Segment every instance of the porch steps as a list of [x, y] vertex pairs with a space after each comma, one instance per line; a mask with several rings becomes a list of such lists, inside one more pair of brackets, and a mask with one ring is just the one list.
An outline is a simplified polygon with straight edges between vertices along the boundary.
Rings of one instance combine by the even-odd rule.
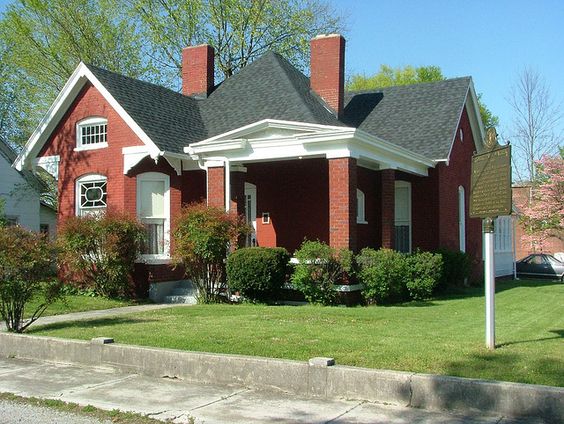
[[197, 290], [190, 281], [182, 281], [174, 288], [170, 294], [164, 297], [164, 303], [171, 304], [197, 304], [196, 298]]

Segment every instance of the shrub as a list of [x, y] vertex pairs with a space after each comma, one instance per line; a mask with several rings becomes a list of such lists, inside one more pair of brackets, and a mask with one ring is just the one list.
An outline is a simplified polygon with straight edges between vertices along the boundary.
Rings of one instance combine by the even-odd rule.
[[336, 303], [337, 293], [334, 289], [334, 285], [348, 283], [353, 273], [353, 255], [351, 251], [344, 249], [338, 251], [324, 243], [319, 241], [309, 241], [305, 240], [302, 244], [300, 248], [294, 253], [299, 262], [296, 266], [293, 274], [291, 278], [292, 283], [297, 290], [301, 291], [308, 302], [329, 305]]
[[419, 251], [406, 257], [407, 265], [407, 269], [409, 273], [406, 284], [409, 297], [414, 300], [420, 300], [428, 298], [432, 295], [434, 289], [440, 280], [442, 272], [443, 260], [441, 254], [434, 254], [430, 252], [423, 252]]
[[265, 301], [273, 299], [285, 282], [289, 269], [290, 254], [283, 248], [273, 248], [253, 247], [238, 249], [229, 256], [227, 262], [227, 278], [230, 291], [238, 291], [245, 297], [254, 301]]
[[67, 220], [59, 231], [58, 238], [58, 243], [60, 250], [60, 259], [59, 263], [62, 275], [67, 279], [76, 282], [85, 288], [94, 290], [99, 295], [110, 297], [117, 297], [129, 295], [130, 285], [135, 262], [140, 253], [145, 236], [144, 226], [134, 218], [128, 215], [111, 212], [94, 216], [73, 217]]
[[401, 300], [405, 298], [408, 274], [406, 256], [400, 253], [389, 249], [382, 249], [376, 250], [369, 248], [364, 248], [356, 258], [359, 269], [359, 280], [363, 286], [362, 292], [365, 300], [369, 303], [383, 304]]
[[225, 274], [225, 263], [230, 244], [235, 244], [239, 238], [247, 232], [247, 228], [241, 217], [227, 213], [221, 209], [213, 207], [209, 207], [204, 203], [194, 203], [183, 208], [180, 215], [176, 221], [173, 236], [174, 249], [173, 258], [176, 264], [180, 264], [184, 266], [187, 276], [192, 279], [198, 290], [197, 298], [199, 303], [210, 303], [220, 300], [220, 294], [227, 289]]
[[443, 264], [441, 276], [438, 284], [435, 289], [435, 292], [441, 292], [451, 287], [462, 286], [466, 284], [470, 275], [471, 269], [471, 260], [469, 255], [464, 252], [445, 249], [440, 249], [436, 252], [442, 256]]
[[[51, 267], [54, 261], [55, 250], [53, 245], [45, 235], [28, 231], [18, 226], [0, 227], [0, 315], [6, 324], [8, 331], [20, 333], [41, 316], [48, 306], [61, 296], [61, 284], [53, 278], [47, 278], [51, 273]], [[24, 322], [24, 316], [26, 304], [36, 297], [42, 299], [28, 320]]]

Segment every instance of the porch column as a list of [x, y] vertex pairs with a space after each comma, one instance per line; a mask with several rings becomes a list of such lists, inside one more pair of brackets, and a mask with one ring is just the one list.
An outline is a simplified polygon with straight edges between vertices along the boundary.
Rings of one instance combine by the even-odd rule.
[[207, 202], [208, 206], [216, 207], [218, 208], [225, 209], [225, 167], [207, 167]]
[[357, 191], [357, 164], [355, 158], [338, 158], [334, 159], [328, 159], [329, 167], [329, 231], [330, 245], [335, 248], [344, 248], [356, 250], [357, 242], [357, 226], [356, 222], [357, 208], [356, 189]]
[[242, 166], [232, 166], [230, 175], [231, 175], [230, 181], [231, 185], [230, 195], [231, 197], [230, 211], [239, 215], [245, 215], [245, 190], [246, 168]]
[[395, 171], [392, 169], [386, 169], [381, 171], [381, 219], [382, 235], [381, 246], [384, 248], [394, 249], [395, 221]]

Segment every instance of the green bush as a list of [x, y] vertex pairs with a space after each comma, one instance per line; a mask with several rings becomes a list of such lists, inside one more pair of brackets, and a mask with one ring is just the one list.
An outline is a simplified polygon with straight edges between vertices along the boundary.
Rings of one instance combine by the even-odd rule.
[[[22, 332], [32, 323], [39, 318], [50, 304], [61, 297], [61, 284], [53, 276], [51, 271], [55, 256], [55, 250], [53, 245], [45, 235], [28, 231], [18, 226], [0, 227], [0, 314], [2, 319], [6, 324], [8, 331]], [[28, 320], [24, 321], [25, 306], [34, 298], [39, 298], [41, 301]]]
[[359, 280], [363, 287], [362, 292], [365, 299], [368, 303], [383, 304], [404, 300], [406, 296], [406, 290], [407, 280], [409, 276], [407, 261], [405, 255], [390, 249], [382, 249], [376, 250], [369, 248], [364, 248], [356, 258], [359, 269]]
[[319, 241], [309, 241], [305, 240], [302, 244], [300, 248], [294, 253], [299, 262], [296, 266], [293, 274], [291, 278], [292, 283], [297, 290], [301, 291], [308, 302], [329, 305], [336, 303], [337, 293], [334, 289], [334, 285], [343, 284], [348, 283], [353, 274], [353, 255], [351, 251], [344, 249], [336, 250], [324, 243]]
[[435, 289], [435, 292], [438, 293], [446, 290], [450, 287], [460, 287], [466, 285], [471, 271], [471, 258], [467, 253], [459, 251], [444, 249], [439, 249], [436, 253], [440, 254], [443, 260], [443, 264], [441, 276], [438, 284]]
[[235, 251], [228, 257], [226, 270], [227, 274], [228, 285], [231, 292], [239, 291], [244, 297], [254, 301], [263, 301], [272, 300], [282, 287], [285, 282], [289, 269], [290, 254], [283, 248], [274, 248], [252, 247], [239, 249]]
[[174, 247], [173, 258], [176, 264], [182, 265], [186, 271], [187, 276], [191, 278], [198, 290], [197, 298], [199, 303], [208, 303], [221, 301], [220, 295], [227, 289], [226, 280], [225, 264], [230, 244], [234, 245], [248, 230], [242, 218], [236, 215], [227, 213], [221, 209], [213, 207], [209, 207], [204, 203], [194, 203], [183, 208], [172, 233]]
[[416, 300], [420, 300], [428, 298], [431, 296], [441, 277], [442, 272], [443, 260], [441, 255], [435, 253], [418, 251], [406, 257], [407, 267], [409, 274], [406, 284], [407, 290], [411, 299]]
[[100, 215], [69, 218], [58, 232], [58, 243], [60, 251], [59, 263], [61, 272], [66, 280], [75, 282], [84, 288], [93, 290], [100, 295], [110, 297], [121, 297], [130, 295], [130, 291], [135, 261], [141, 252], [141, 247], [145, 237], [145, 227], [133, 217], [125, 214], [113, 213], [106, 213]]

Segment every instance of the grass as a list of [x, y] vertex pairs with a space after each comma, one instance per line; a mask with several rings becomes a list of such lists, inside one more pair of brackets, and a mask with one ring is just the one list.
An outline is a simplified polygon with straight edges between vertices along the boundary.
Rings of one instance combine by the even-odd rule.
[[104, 420], [110, 421], [114, 423], [133, 424], [157, 424], [163, 422], [158, 420], [139, 414], [116, 410], [108, 411], [97, 408], [90, 405], [82, 406], [75, 403], [64, 402], [60, 400], [46, 399], [42, 399], [33, 397], [27, 398], [12, 394], [0, 392], [0, 400], [21, 403], [41, 407], [45, 407], [62, 412]]
[[[60, 300], [50, 305], [42, 316], [58, 315], [85, 311], [107, 309], [133, 305], [138, 303], [130, 300], [119, 300], [100, 297], [95, 297], [84, 295], [66, 295], [64, 300]], [[40, 303], [40, 299], [35, 299], [27, 304], [25, 310], [25, 317], [28, 319]]]
[[460, 293], [429, 301], [386, 307], [367, 307], [347, 308], [341, 307], [238, 305], [205, 305], [160, 310], [119, 317], [38, 327], [30, 332], [37, 335], [84, 339], [100, 336], [112, 337], [121, 343], [199, 351], [239, 354], [302, 360], [317, 356], [333, 356], [338, 364], [540, 384], [564, 387], [564, 284], [547, 281], [507, 281], [498, 283], [496, 299], [496, 325], [498, 349], [492, 352], [485, 349], [485, 301], [482, 289], [467, 289]]

